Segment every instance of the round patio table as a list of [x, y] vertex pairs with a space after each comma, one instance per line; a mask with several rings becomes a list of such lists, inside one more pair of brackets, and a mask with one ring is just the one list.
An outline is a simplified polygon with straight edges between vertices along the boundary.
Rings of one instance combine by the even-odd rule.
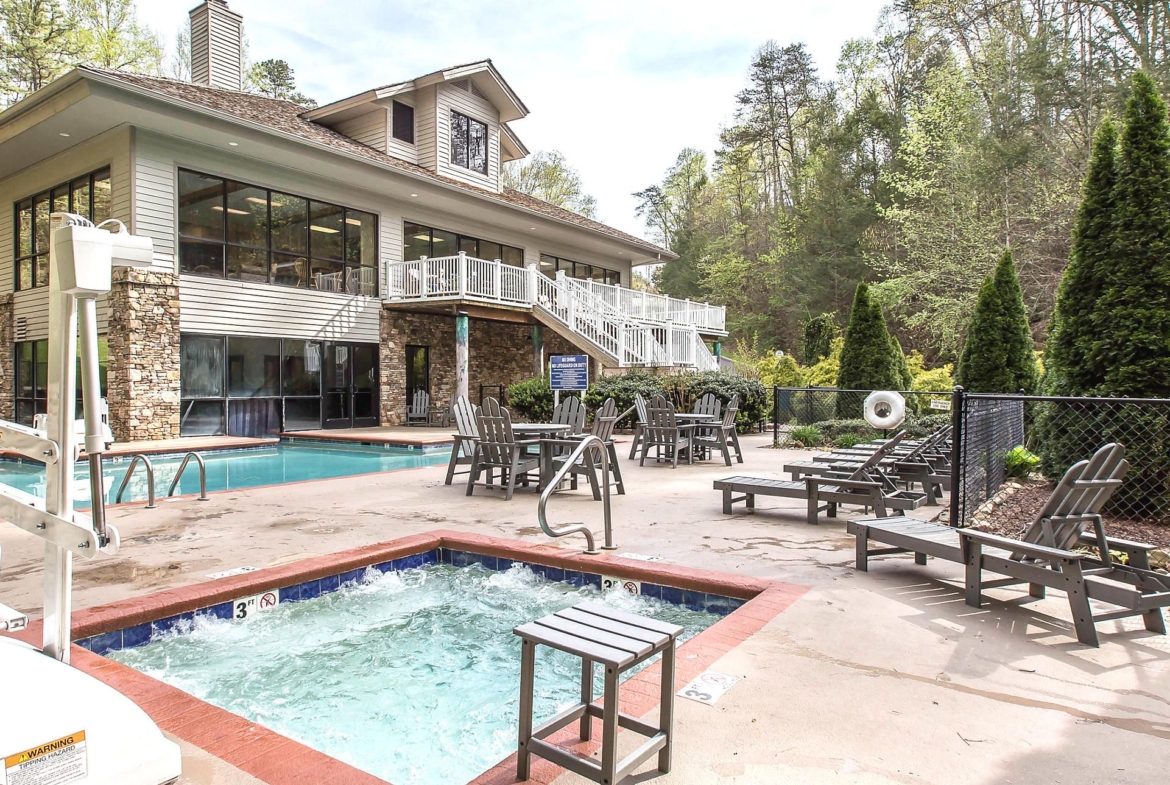
[[[715, 422], [719, 419], [714, 415], [701, 413], [677, 412], [676, 419], [680, 425], [697, 425], [699, 426]], [[699, 450], [700, 456], [700, 460], [706, 460], [708, 456], [706, 448], [704, 447]]]
[[542, 490], [554, 474], [553, 463], [553, 445], [544, 443], [544, 440], [566, 435], [572, 428], [567, 424], [543, 423], [513, 423], [512, 430], [517, 439], [536, 438], [543, 440], [540, 446], [540, 478], [537, 489]]

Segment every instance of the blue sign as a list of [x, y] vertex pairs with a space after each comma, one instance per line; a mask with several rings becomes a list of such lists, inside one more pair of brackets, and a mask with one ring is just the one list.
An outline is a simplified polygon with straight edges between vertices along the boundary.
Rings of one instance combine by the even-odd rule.
[[589, 382], [588, 373], [588, 357], [584, 355], [561, 355], [550, 357], [550, 388], [555, 391], [584, 391], [588, 389]]

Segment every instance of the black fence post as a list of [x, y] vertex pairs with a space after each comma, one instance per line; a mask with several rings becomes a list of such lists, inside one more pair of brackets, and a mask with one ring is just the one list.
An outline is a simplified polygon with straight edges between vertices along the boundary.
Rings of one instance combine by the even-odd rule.
[[779, 400], [779, 386], [773, 385], [773, 411], [772, 415], [773, 425], [773, 437], [774, 447], [779, 443], [779, 414], [778, 410]]
[[951, 476], [949, 526], [961, 526], [960, 513], [960, 499], [963, 492], [963, 473], [961, 466], [963, 455], [964, 392], [962, 386], [957, 386], [953, 389], [951, 406], [952, 410], [952, 429]]

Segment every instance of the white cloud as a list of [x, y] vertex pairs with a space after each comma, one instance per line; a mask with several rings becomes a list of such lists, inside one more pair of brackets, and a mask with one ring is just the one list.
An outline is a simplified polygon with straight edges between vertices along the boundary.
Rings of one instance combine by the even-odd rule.
[[[531, 116], [513, 126], [530, 149], [560, 149], [580, 172], [589, 192], [598, 198], [602, 218], [612, 225], [639, 235], [644, 232], [631, 193], [659, 180], [684, 146], [713, 149], [720, 126], [729, 121], [753, 50], [765, 41], [805, 42], [824, 76], [832, 76], [842, 42], [871, 34], [884, 0], [833, 0], [821, 3], [729, 0], [717, 3], [656, 0], [558, 0], [542, 3], [520, 0], [434, 0], [428, 3], [368, 0], [228, 0], [231, 9], [243, 15], [252, 59], [281, 58], [293, 66], [302, 91], [323, 103], [387, 83], [418, 76], [443, 67], [490, 57], [531, 110]], [[138, 3], [139, 18], [171, 40], [195, 2], [142, 1]]]

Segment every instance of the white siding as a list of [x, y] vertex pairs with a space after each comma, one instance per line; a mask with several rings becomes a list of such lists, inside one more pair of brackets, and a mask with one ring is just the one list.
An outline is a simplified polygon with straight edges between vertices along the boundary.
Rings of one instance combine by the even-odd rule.
[[[415, 144], [404, 142], [393, 137], [393, 111], [392, 107], [387, 109], [388, 117], [388, 125], [386, 137], [386, 153], [414, 164], [419, 164], [419, 156], [418, 152], [420, 113], [417, 107], [415, 113]], [[414, 96], [401, 95], [395, 96], [393, 100], [407, 105], [414, 106], [415, 102]]]
[[437, 167], [436, 150], [437, 143], [436, 136], [437, 132], [436, 117], [436, 89], [433, 85], [417, 91], [416, 96], [416, 111], [415, 115], [416, 131], [415, 138], [418, 164], [435, 172]]
[[333, 340], [346, 340], [375, 343], [379, 341], [379, 319], [380, 301], [376, 299], [284, 287], [183, 275], [180, 280], [180, 330], [186, 332]]
[[175, 242], [175, 178], [173, 162], [164, 155], [157, 154], [148, 147], [136, 144], [134, 150], [133, 181], [133, 233], [152, 237], [154, 249], [154, 259], [153, 268], [172, 273], [178, 269]]
[[[111, 171], [112, 215], [131, 226], [130, 130], [120, 127], [58, 155], [33, 165], [0, 183], [0, 208], [4, 213], [0, 218], [0, 292], [11, 292], [15, 289], [14, 270], [14, 212], [17, 201], [108, 165]], [[25, 340], [42, 340], [48, 337], [48, 288], [39, 288], [13, 293], [14, 319], [24, 318], [27, 327]], [[105, 297], [98, 301], [97, 315], [99, 331], [105, 332], [108, 316], [108, 305]]]
[[361, 143], [382, 152], [386, 152], [388, 131], [389, 110], [379, 107], [370, 112], [342, 122], [335, 127], [336, 131]]
[[[494, 191], [499, 191], [499, 168], [500, 164], [499, 145], [500, 128], [498, 111], [490, 102], [469, 92], [449, 84], [443, 84], [438, 87], [435, 117], [437, 130], [436, 145], [437, 173]], [[488, 166], [486, 175], [451, 164], [450, 123], [452, 110], [487, 124], [488, 134]]]

